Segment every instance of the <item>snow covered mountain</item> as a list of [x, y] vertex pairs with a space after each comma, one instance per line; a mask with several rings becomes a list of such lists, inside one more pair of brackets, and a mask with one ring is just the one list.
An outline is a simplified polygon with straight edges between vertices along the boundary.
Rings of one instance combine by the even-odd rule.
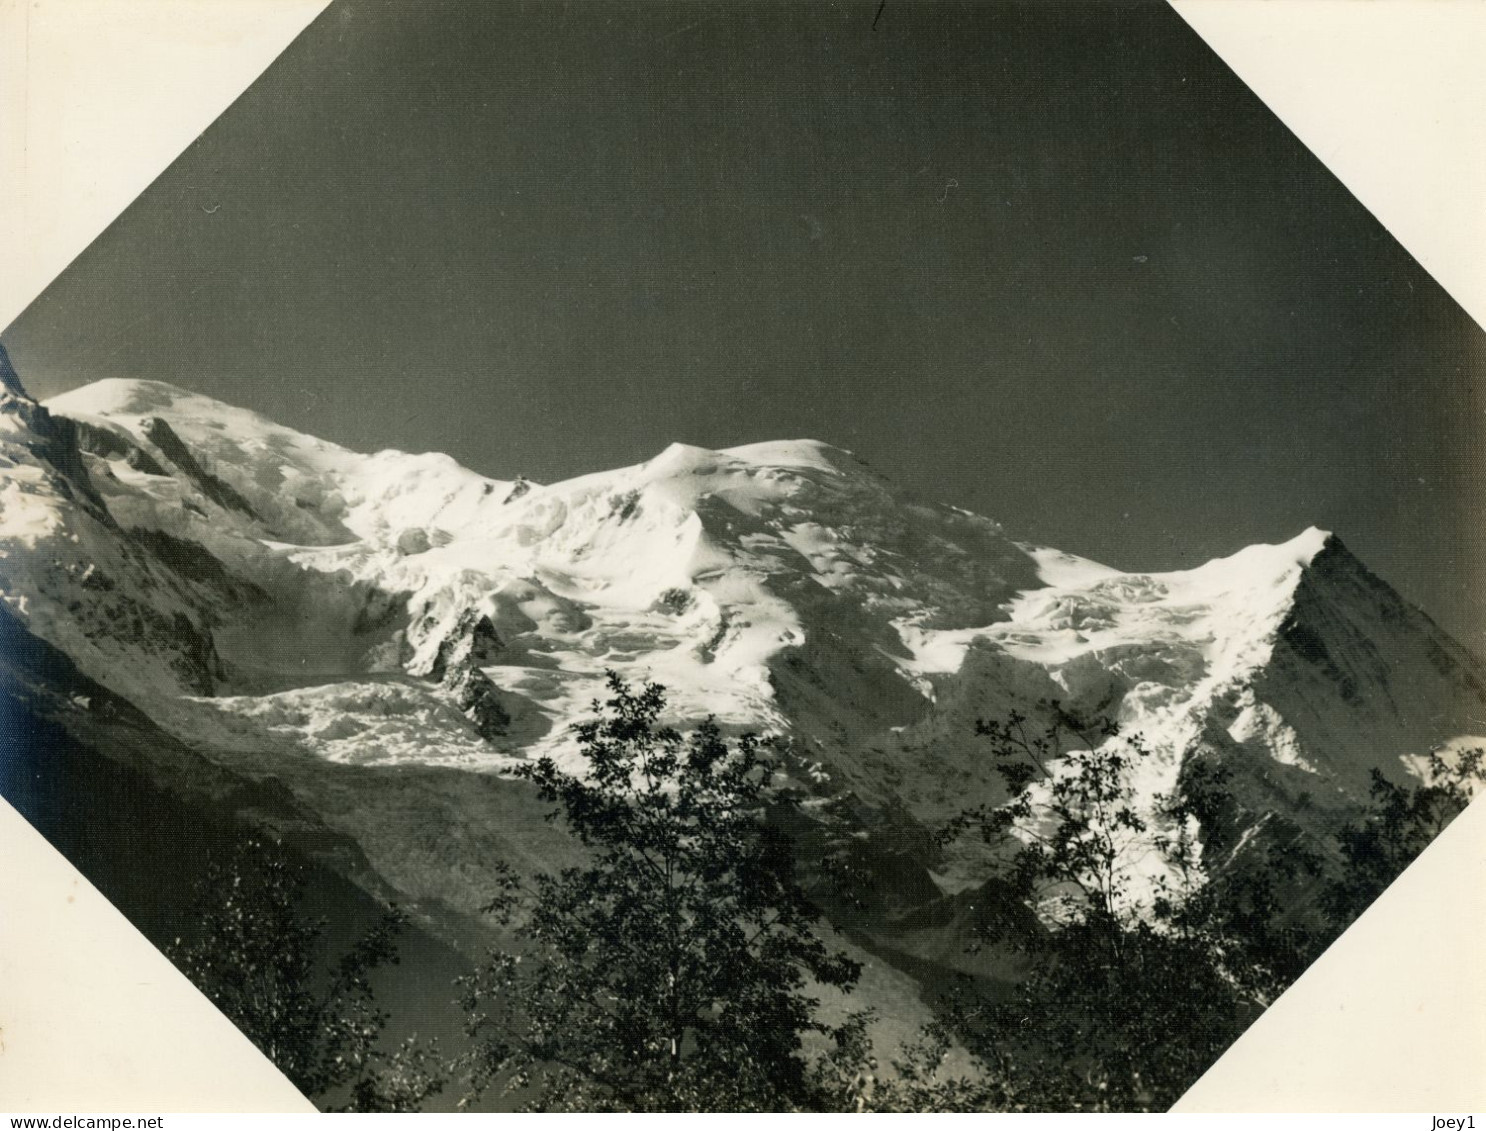
[[[502, 772], [522, 758], [576, 756], [569, 725], [588, 714], [608, 669], [665, 684], [678, 724], [714, 715], [726, 726], [791, 736], [820, 798], [850, 798], [866, 830], [895, 822], [928, 827], [970, 805], [1002, 798], [1002, 785], [973, 723], [1057, 699], [1084, 716], [1112, 718], [1151, 748], [1138, 785], [1147, 807], [1199, 756], [1228, 768], [1234, 800], [1222, 826], [1204, 830], [1208, 860], [1218, 866], [1276, 815], [1297, 823], [1333, 820], [1364, 797], [1371, 769], [1404, 779], [1415, 756], [1486, 733], [1486, 674], [1479, 663], [1320, 529], [1181, 572], [1132, 574], [1013, 539], [993, 521], [956, 508], [913, 503], [849, 453], [816, 441], [767, 442], [717, 452], [675, 444], [643, 464], [548, 485], [485, 479], [442, 455], [359, 454], [167, 384], [106, 380], [37, 405], [8, 370], [0, 404], [0, 599], [24, 628], [216, 767], [283, 784], [405, 899], [467, 915], [483, 902], [484, 861], [500, 855], [548, 859], [565, 851]], [[984, 883], [988, 865], [971, 850], [911, 860], [898, 874], [898, 904], [923, 907]]]

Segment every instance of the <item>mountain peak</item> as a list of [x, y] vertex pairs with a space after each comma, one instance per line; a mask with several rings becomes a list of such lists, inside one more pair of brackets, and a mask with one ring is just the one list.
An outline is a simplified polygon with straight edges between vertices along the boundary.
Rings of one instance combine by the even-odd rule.
[[671, 443], [657, 455], [642, 465], [648, 472], [668, 477], [711, 474], [726, 466], [748, 465], [756, 468], [824, 471], [832, 474], [859, 473], [868, 469], [853, 454], [823, 441], [811, 439], [794, 439], [756, 442], [722, 449], [712, 449], [680, 442]]
[[1335, 533], [1312, 525], [1299, 535], [1282, 545], [1286, 549], [1294, 551], [1296, 558], [1304, 564], [1309, 564], [1324, 551], [1344, 548]]
[[67, 415], [139, 415], [163, 412], [188, 402], [218, 403], [197, 393], [162, 381], [128, 378], [105, 378], [58, 395], [47, 402], [50, 408]]
[[826, 442], [814, 439], [800, 439], [757, 442], [724, 449], [726, 454], [745, 461], [765, 466], [811, 468], [833, 471], [861, 468], [861, 462], [853, 453]]
[[1312, 526], [1285, 542], [1251, 544], [1232, 554], [1212, 559], [1195, 569], [1179, 572], [1194, 578], [1226, 578], [1240, 580], [1298, 578], [1301, 571], [1310, 567], [1325, 553], [1342, 548], [1339, 539], [1331, 532]]

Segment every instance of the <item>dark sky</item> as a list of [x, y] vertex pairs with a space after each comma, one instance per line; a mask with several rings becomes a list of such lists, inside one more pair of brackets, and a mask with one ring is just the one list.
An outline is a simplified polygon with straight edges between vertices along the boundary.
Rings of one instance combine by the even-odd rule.
[[1322, 524], [1477, 651], [1486, 651], [1486, 550], [1480, 533], [1483, 333], [1163, 3], [918, 3], [870, 0], [765, 3], [338, 0], [2, 337], [23, 377], [40, 397], [109, 375], [170, 380], [359, 449], [443, 450], [483, 473], [549, 480], [648, 458], [673, 439], [709, 446], [809, 435], [849, 448], [916, 493], [998, 517], [1012, 532], [1132, 569], [1175, 568]]

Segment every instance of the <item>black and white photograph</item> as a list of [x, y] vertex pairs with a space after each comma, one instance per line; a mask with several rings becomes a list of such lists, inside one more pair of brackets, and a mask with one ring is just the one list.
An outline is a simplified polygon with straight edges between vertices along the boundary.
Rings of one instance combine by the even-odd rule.
[[[0, 797], [172, 967], [180, 991], [230, 1022], [304, 1110], [367, 1112], [1166, 1112], [1183, 1098], [1350, 930], [1468, 806], [1486, 778], [1485, 336], [1475, 316], [1174, 6], [1159, 0], [333, 0], [0, 331]], [[0, 1110], [43, 1103], [0, 1056]], [[1362, 965], [1377, 997], [1409, 999], [1396, 964]], [[0, 1050], [27, 1040], [0, 987]], [[186, 1109], [141, 1093], [138, 1111]]]

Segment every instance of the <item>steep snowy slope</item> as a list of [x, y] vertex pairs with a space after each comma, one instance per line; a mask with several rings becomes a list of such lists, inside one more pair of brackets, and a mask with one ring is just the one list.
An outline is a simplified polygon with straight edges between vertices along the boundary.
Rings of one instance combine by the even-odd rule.
[[[7, 607], [24, 618], [31, 630], [73, 656], [89, 673], [108, 673], [110, 685], [127, 692], [211, 693], [221, 672], [210, 632], [210, 609], [218, 600], [246, 600], [251, 588], [214, 572], [169, 567], [156, 552], [163, 542], [150, 531], [121, 528], [95, 483], [79, 447], [81, 428], [32, 401], [11, 377], [0, 391], [0, 592]], [[8, 362], [0, 352], [0, 374], [9, 370]]]
[[[109, 381], [58, 398], [49, 406], [110, 440], [92, 445], [109, 509], [128, 527], [161, 532], [206, 549], [231, 575], [251, 580], [270, 600], [224, 616], [216, 637], [228, 682], [186, 727], [218, 725], [213, 738], [237, 747], [286, 742], [330, 758], [500, 763], [501, 754], [567, 750], [566, 724], [589, 705], [608, 667], [646, 673], [671, 687], [679, 716], [718, 715], [738, 725], [787, 726], [775, 706], [773, 662], [784, 652], [806, 654], [818, 676], [866, 688], [864, 714], [876, 722], [910, 719], [922, 704], [895, 621], [953, 629], [993, 621], [1012, 594], [1037, 582], [1035, 561], [986, 520], [949, 509], [901, 505], [886, 485], [846, 453], [812, 442], [756, 445], [719, 453], [676, 445], [643, 465], [545, 487], [484, 481], [442, 457], [362, 456], [282, 429], [252, 414], [155, 384]], [[465, 711], [474, 732], [436, 709], [446, 699]], [[144, 451], [163, 475], [129, 465], [127, 451]], [[437, 682], [449, 696], [429, 698], [426, 684]]]
[[[174, 735], [243, 771], [281, 774], [294, 763], [494, 771], [536, 754], [575, 757], [569, 725], [586, 714], [608, 669], [666, 684], [677, 722], [705, 717], [792, 737], [818, 793], [926, 827], [969, 805], [1000, 799], [1002, 785], [973, 723], [1058, 700], [1084, 716], [1112, 718], [1151, 748], [1137, 787], [1147, 808], [1198, 758], [1218, 759], [1233, 772], [1236, 813], [1218, 839], [1226, 851], [1276, 812], [1341, 813], [1365, 794], [1368, 770], [1407, 775], [1410, 755], [1486, 730], [1486, 681], [1477, 662], [1318, 529], [1179, 573], [1130, 574], [1011, 539], [992, 521], [951, 507], [914, 504], [848, 453], [811, 440], [712, 451], [675, 444], [644, 464], [545, 486], [484, 479], [442, 456], [351, 452], [232, 407], [155, 382], [103, 381], [37, 406], [16, 389], [7, 394], [8, 448], [0, 532], [7, 605], [97, 681], [131, 698]], [[942, 861], [918, 860], [904, 869], [905, 901], [935, 898], [925, 866], [947, 892], [976, 887], [989, 870], [969, 849]]]
[[497, 504], [511, 485], [487, 480], [462, 468], [446, 456], [386, 452], [365, 456], [280, 426], [255, 413], [157, 382], [105, 380], [53, 399], [47, 407], [85, 427], [84, 447], [111, 460], [116, 473], [131, 449], [143, 452], [155, 467], [120, 475], [119, 519], [129, 525], [130, 500], [137, 499], [156, 522], [162, 521], [161, 503], [173, 503], [184, 511], [178, 521], [187, 522], [215, 504], [228, 515], [233, 533], [302, 546], [329, 546], [355, 541], [392, 546], [415, 529], [437, 539], [439, 530], [478, 524], [482, 508]]

